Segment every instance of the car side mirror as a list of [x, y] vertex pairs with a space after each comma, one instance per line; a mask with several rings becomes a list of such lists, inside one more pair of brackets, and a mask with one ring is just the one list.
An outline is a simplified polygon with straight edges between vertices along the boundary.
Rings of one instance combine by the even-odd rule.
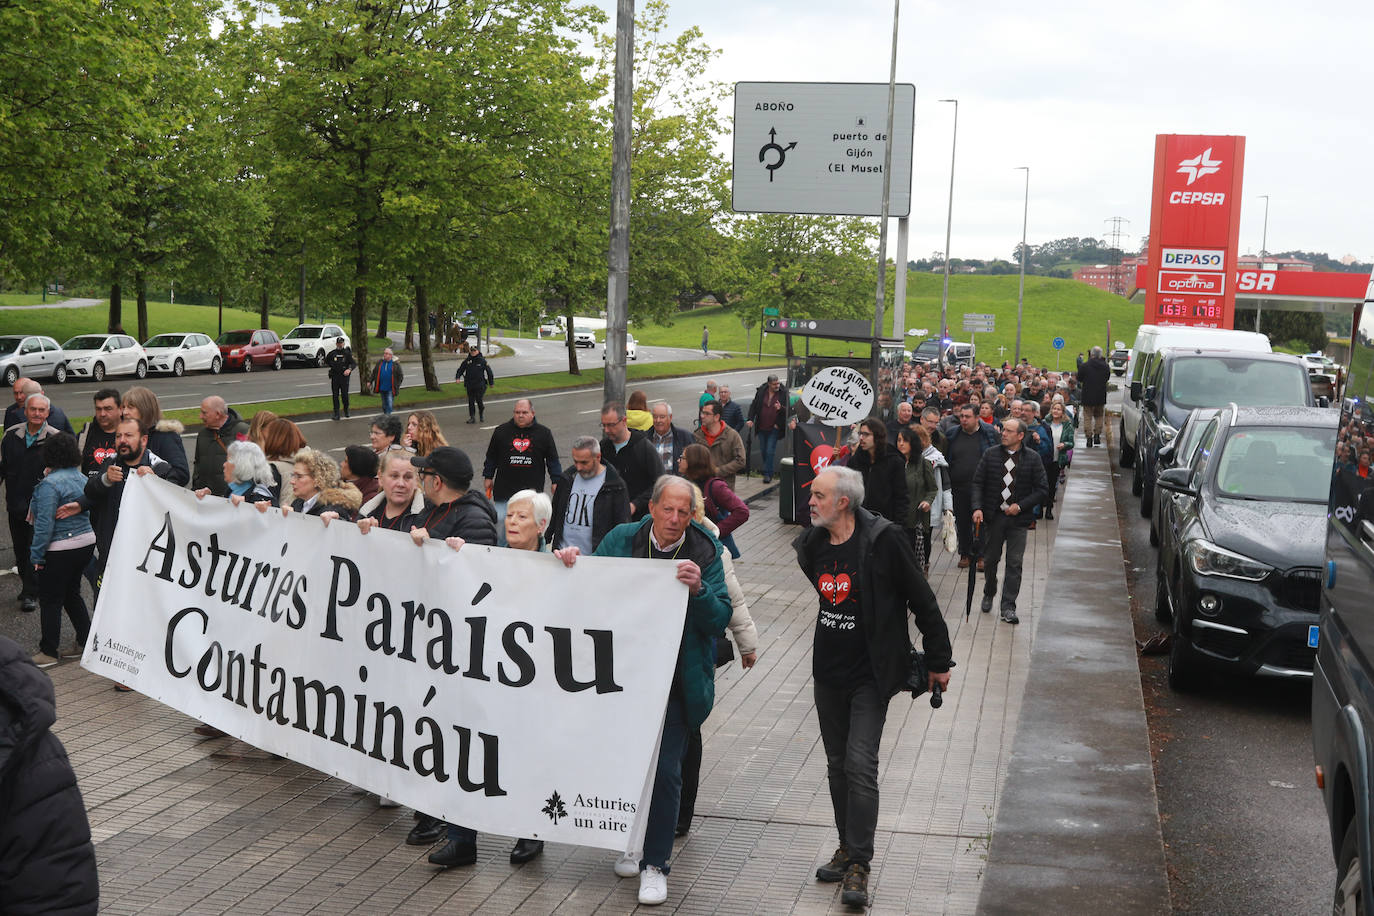
[[1144, 389], [1143, 396], [1144, 403], [1146, 408], [1151, 410], [1155, 410], [1155, 399], [1157, 394], [1157, 390], [1156, 386], [1149, 386]]
[[1142, 395], [1142, 384], [1139, 380], [1130, 382], [1129, 395], [1132, 401], [1140, 402]]
[[1156, 455], [1158, 464], [1166, 465], [1172, 462], [1176, 450], [1174, 441], [1160, 447], [1157, 451]]
[[1164, 470], [1160, 472], [1155, 485], [1164, 490], [1188, 496], [1197, 496], [1197, 490], [1193, 487], [1192, 474], [1192, 469], [1187, 467], [1177, 467]]

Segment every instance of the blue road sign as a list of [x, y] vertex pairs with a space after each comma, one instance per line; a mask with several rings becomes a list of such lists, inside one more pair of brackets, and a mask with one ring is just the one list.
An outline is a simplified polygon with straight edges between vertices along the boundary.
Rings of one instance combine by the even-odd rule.
[[1056, 350], [1062, 350], [1065, 345], [1065, 340], [1061, 337], [1055, 337], [1052, 342], [1053, 348]]

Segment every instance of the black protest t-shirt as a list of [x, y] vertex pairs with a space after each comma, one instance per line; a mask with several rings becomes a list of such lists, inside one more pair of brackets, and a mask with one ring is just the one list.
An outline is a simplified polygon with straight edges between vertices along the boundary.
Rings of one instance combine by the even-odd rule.
[[872, 680], [873, 675], [860, 614], [859, 585], [860, 551], [857, 537], [852, 536], [845, 542], [836, 546], [825, 539], [816, 555], [812, 583], [819, 596], [819, 610], [813, 645], [813, 676], [816, 681], [827, 685], [848, 687]]

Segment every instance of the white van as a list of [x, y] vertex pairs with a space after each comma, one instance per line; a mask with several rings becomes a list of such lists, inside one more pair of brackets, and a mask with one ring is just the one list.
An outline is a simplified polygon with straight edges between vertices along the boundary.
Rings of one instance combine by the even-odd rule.
[[[1261, 332], [1184, 326], [1160, 326], [1147, 324], [1139, 327], [1129, 364], [1130, 376], [1126, 386], [1129, 392], [1129, 383], [1141, 381], [1152, 369], [1160, 350], [1173, 347], [1195, 347], [1207, 349], [1226, 349], [1270, 353], [1272, 349], [1268, 337]], [[1136, 451], [1135, 437], [1140, 423], [1140, 403], [1127, 395], [1122, 398], [1122, 416], [1119, 434], [1119, 467], [1131, 467], [1134, 462]]]

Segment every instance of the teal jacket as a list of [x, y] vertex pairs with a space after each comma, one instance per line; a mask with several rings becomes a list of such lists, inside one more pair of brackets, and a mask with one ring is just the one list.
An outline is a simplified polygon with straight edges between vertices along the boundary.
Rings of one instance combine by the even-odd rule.
[[[674, 677], [685, 700], [687, 727], [695, 731], [708, 717], [714, 701], [715, 638], [723, 634], [732, 610], [721, 561], [722, 546], [702, 525], [691, 522], [679, 558], [693, 560], [702, 570], [702, 587], [697, 595], [689, 597]], [[599, 556], [648, 558], [652, 517], [646, 517], [641, 521], [618, 525], [606, 534], [594, 552]]]

